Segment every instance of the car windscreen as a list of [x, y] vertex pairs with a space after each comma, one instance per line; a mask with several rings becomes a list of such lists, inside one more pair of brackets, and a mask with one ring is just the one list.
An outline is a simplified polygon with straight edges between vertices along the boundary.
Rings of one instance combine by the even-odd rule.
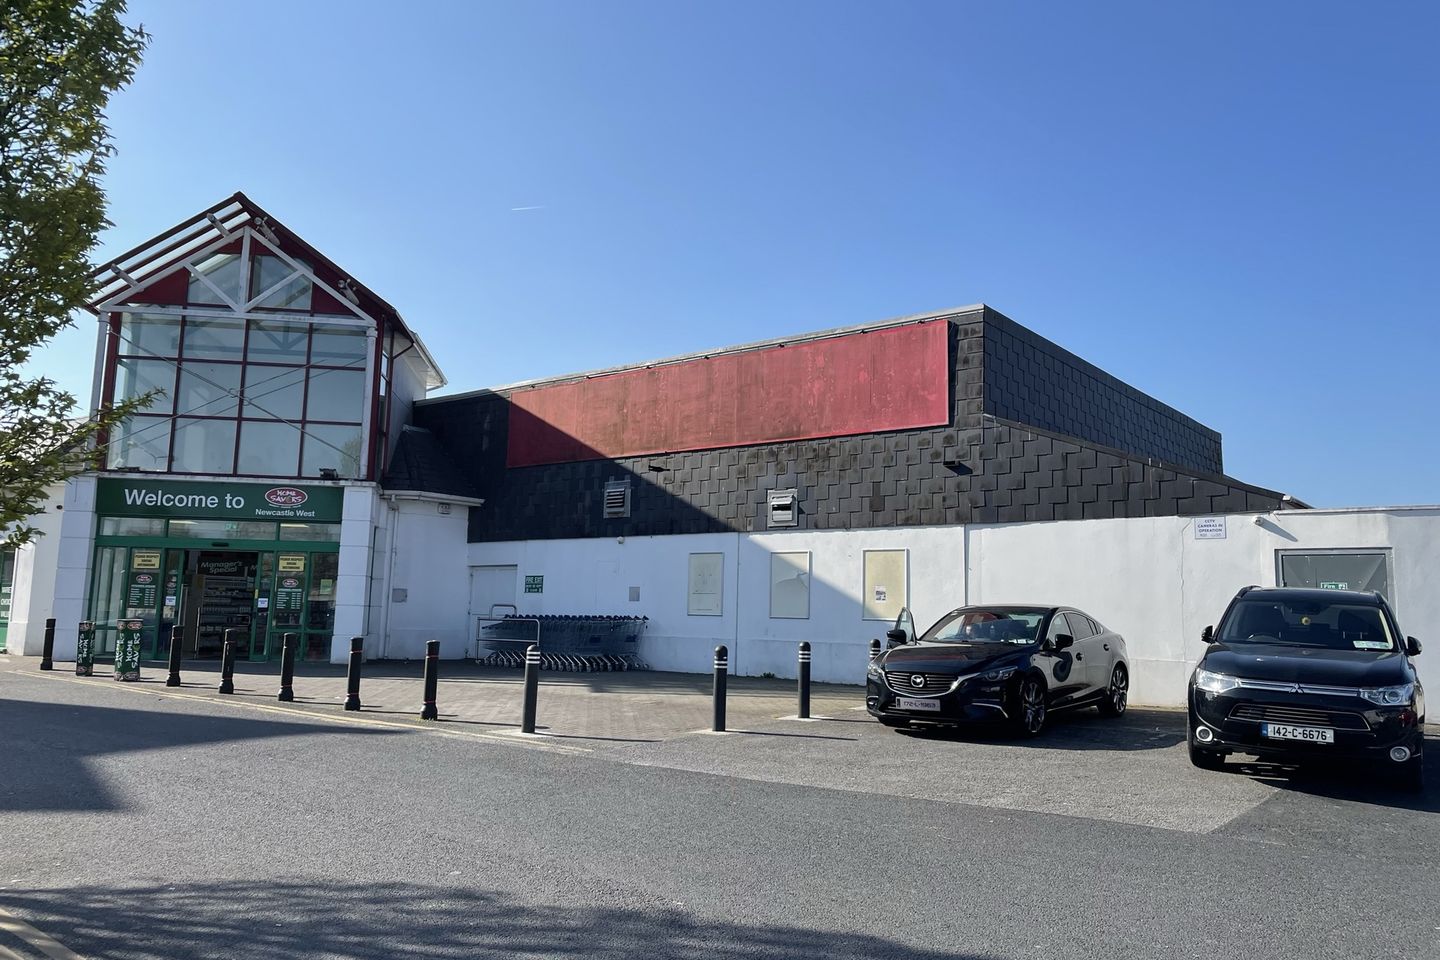
[[920, 639], [928, 642], [1028, 644], [1037, 642], [1039, 629], [1047, 611], [1027, 609], [987, 608], [982, 610], [971, 609], [956, 611], [940, 620]]
[[1340, 601], [1306, 600], [1242, 599], [1232, 607], [1218, 634], [1221, 643], [1267, 643], [1344, 650], [1396, 650], [1395, 640], [1386, 618], [1379, 606]]

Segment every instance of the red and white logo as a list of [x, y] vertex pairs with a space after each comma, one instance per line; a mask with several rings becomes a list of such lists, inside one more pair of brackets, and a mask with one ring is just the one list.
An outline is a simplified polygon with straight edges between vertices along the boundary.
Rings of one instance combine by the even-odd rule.
[[303, 490], [293, 487], [279, 487], [268, 490], [264, 495], [265, 500], [274, 506], [287, 507], [299, 506], [307, 501], [308, 497]]

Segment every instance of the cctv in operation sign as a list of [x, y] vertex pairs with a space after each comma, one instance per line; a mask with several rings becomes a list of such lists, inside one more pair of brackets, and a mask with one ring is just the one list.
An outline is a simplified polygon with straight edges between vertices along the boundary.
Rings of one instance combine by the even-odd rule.
[[100, 515], [200, 519], [257, 520], [285, 520], [315, 522], [340, 522], [343, 506], [343, 488], [330, 486], [230, 483], [157, 479], [105, 478], [98, 479], [97, 510]]

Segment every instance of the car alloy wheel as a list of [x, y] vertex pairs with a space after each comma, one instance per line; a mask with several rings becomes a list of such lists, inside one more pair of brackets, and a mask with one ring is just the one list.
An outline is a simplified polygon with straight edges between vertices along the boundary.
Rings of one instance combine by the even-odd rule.
[[1040, 682], [1032, 677], [1025, 679], [1020, 688], [1020, 724], [1022, 733], [1028, 736], [1037, 735], [1043, 727], [1046, 717], [1045, 692]]
[[1123, 715], [1128, 705], [1128, 674], [1123, 666], [1117, 664], [1113, 670], [1111, 680], [1105, 698], [1100, 704], [1101, 713], [1107, 716], [1116, 717]]

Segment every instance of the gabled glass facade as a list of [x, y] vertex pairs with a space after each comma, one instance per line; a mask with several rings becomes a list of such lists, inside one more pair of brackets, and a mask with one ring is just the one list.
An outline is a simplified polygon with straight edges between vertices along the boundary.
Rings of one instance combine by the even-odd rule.
[[[130, 307], [113, 315], [107, 399], [117, 402], [155, 393], [148, 407], [110, 435], [105, 464], [107, 469], [186, 474], [295, 478], [321, 477], [364, 478], [365, 432], [368, 428], [367, 385], [373, 376], [376, 348], [367, 321], [331, 314], [311, 313], [313, 283], [278, 256], [252, 255], [248, 272], [241, 254], [222, 253], [200, 259], [190, 272], [183, 304]], [[232, 312], [234, 303], [246, 304], [244, 314]], [[248, 274], [248, 295], [240, 294]]]

